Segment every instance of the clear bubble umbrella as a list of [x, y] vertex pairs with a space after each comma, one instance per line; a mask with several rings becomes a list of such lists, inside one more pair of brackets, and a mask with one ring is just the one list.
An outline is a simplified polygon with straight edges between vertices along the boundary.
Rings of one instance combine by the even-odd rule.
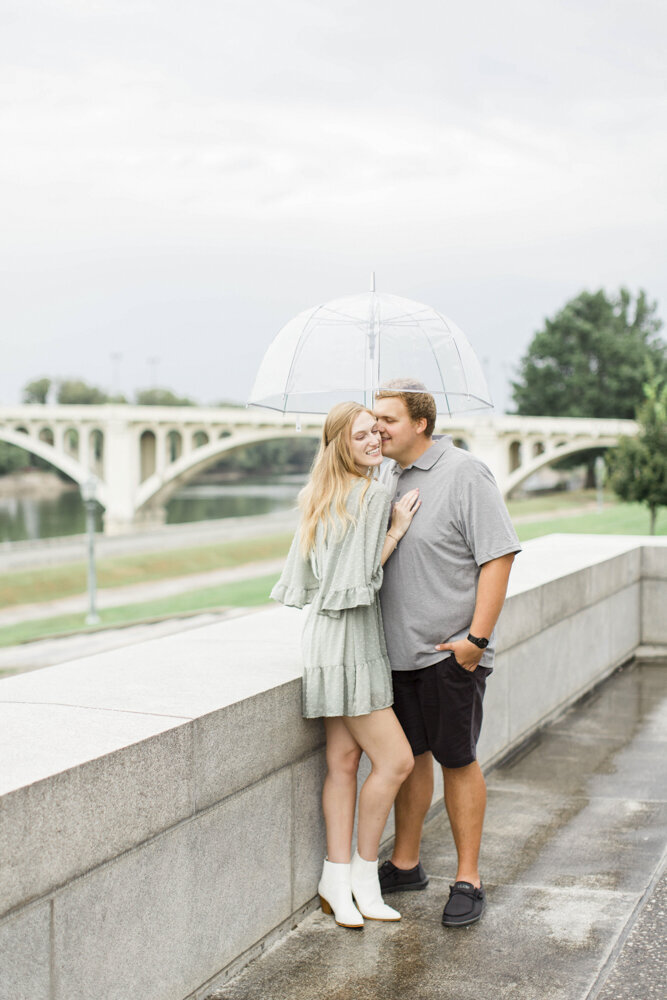
[[453, 322], [435, 309], [415, 301], [373, 291], [336, 300], [299, 313], [282, 328], [269, 347], [261, 363], [248, 403], [286, 413], [326, 413], [337, 402], [353, 400], [372, 408], [374, 395], [390, 380], [405, 380], [405, 391], [427, 391], [433, 395], [440, 413], [461, 413], [489, 408], [493, 405], [481, 366], [467, 338]]

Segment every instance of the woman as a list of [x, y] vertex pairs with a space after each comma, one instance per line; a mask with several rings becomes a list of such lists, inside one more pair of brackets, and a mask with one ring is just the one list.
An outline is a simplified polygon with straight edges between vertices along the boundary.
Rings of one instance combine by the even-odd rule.
[[[322, 796], [328, 852], [318, 889], [323, 910], [334, 915], [337, 924], [348, 927], [363, 927], [363, 919], [398, 920], [401, 914], [382, 902], [377, 869], [379, 843], [394, 797], [415, 763], [409, 745], [391, 706], [394, 698], [377, 594], [382, 581], [382, 566], [396, 547], [420, 505], [416, 489], [395, 503], [387, 531], [391, 499], [372, 473], [382, 462], [380, 434], [373, 413], [355, 402], [337, 404], [328, 414], [309, 482], [300, 495], [301, 521], [282, 575], [271, 596], [286, 605], [298, 607], [313, 603], [303, 631], [303, 716], [325, 718], [327, 771]], [[350, 862], [359, 760], [364, 750], [373, 765], [360, 793], [357, 850]]]

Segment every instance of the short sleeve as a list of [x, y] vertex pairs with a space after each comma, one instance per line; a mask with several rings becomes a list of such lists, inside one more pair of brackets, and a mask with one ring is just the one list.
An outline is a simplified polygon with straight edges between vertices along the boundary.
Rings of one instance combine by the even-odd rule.
[[319, 589], [319, 582], [315, 576], [309, 558], [304, 556], [300, 549], [300, 532], [297, 531], [290, 548], [285, 565], [280, 578], [270, 593], [270, 598], [287, 606], [302, 608], [313, 601]]
[[373, 483], [363, 501], [361, 509], [356, 515], [356, 523], [348, 525], [344, 536], [340, 543], [331, 549], [322, 582], [322, 590], [319, 610], [324, 613], [335, 613], [345, 609], [373, 604], [382, 583], [383, 575], [381, 556], [391, 501], [386, 491], [379, 483]]
[[476, 460], [468, 465], [459, 499], [458, 526], [478, 566], [507, 554], [521, 551], [521, 546], [504, 502], [492, 473], [482, 462]]

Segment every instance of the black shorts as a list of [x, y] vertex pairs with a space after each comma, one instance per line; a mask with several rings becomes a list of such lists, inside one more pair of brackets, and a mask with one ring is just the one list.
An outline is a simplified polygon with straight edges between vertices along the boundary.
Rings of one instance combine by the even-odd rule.
[[441, 765], [448, 768], [464, 767], [476, 760], [476, 747], [481, 728], [483, 713], [482, 707], [487, 677], [493, 670], [479, 665], [473, 672], [466, 670], [451, 656], [433, 665], [415, 670], [393, 671], [394, 704], [393, 708], [403, 728], [415, 756], [430, 750]]

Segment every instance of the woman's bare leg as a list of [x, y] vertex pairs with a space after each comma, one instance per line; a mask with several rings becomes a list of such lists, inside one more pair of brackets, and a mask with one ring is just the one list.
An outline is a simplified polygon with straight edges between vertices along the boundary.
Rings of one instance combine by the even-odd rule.
[[350, 862], [357, 786], [357, 774], [361, 753], [361, 748], [354, 738], [341, 718], [325, 718], [327, 771], [322, 794], [323, 811], [326, 825], [327, 849], [327, 857], [330, 862], [346, 864]]
[[379, 843], [390, 810], [399, 788], [414, 766], [414, 758], [402, 728], [391, 707], [362, 716], [346, 717], [342, 720], [355, 743], [363, 749], [371, 761], [372, 769], [362, 788], [360, 795], [357, 846], [359, 855], [365, 860], [372, 861], [378, 858]]

